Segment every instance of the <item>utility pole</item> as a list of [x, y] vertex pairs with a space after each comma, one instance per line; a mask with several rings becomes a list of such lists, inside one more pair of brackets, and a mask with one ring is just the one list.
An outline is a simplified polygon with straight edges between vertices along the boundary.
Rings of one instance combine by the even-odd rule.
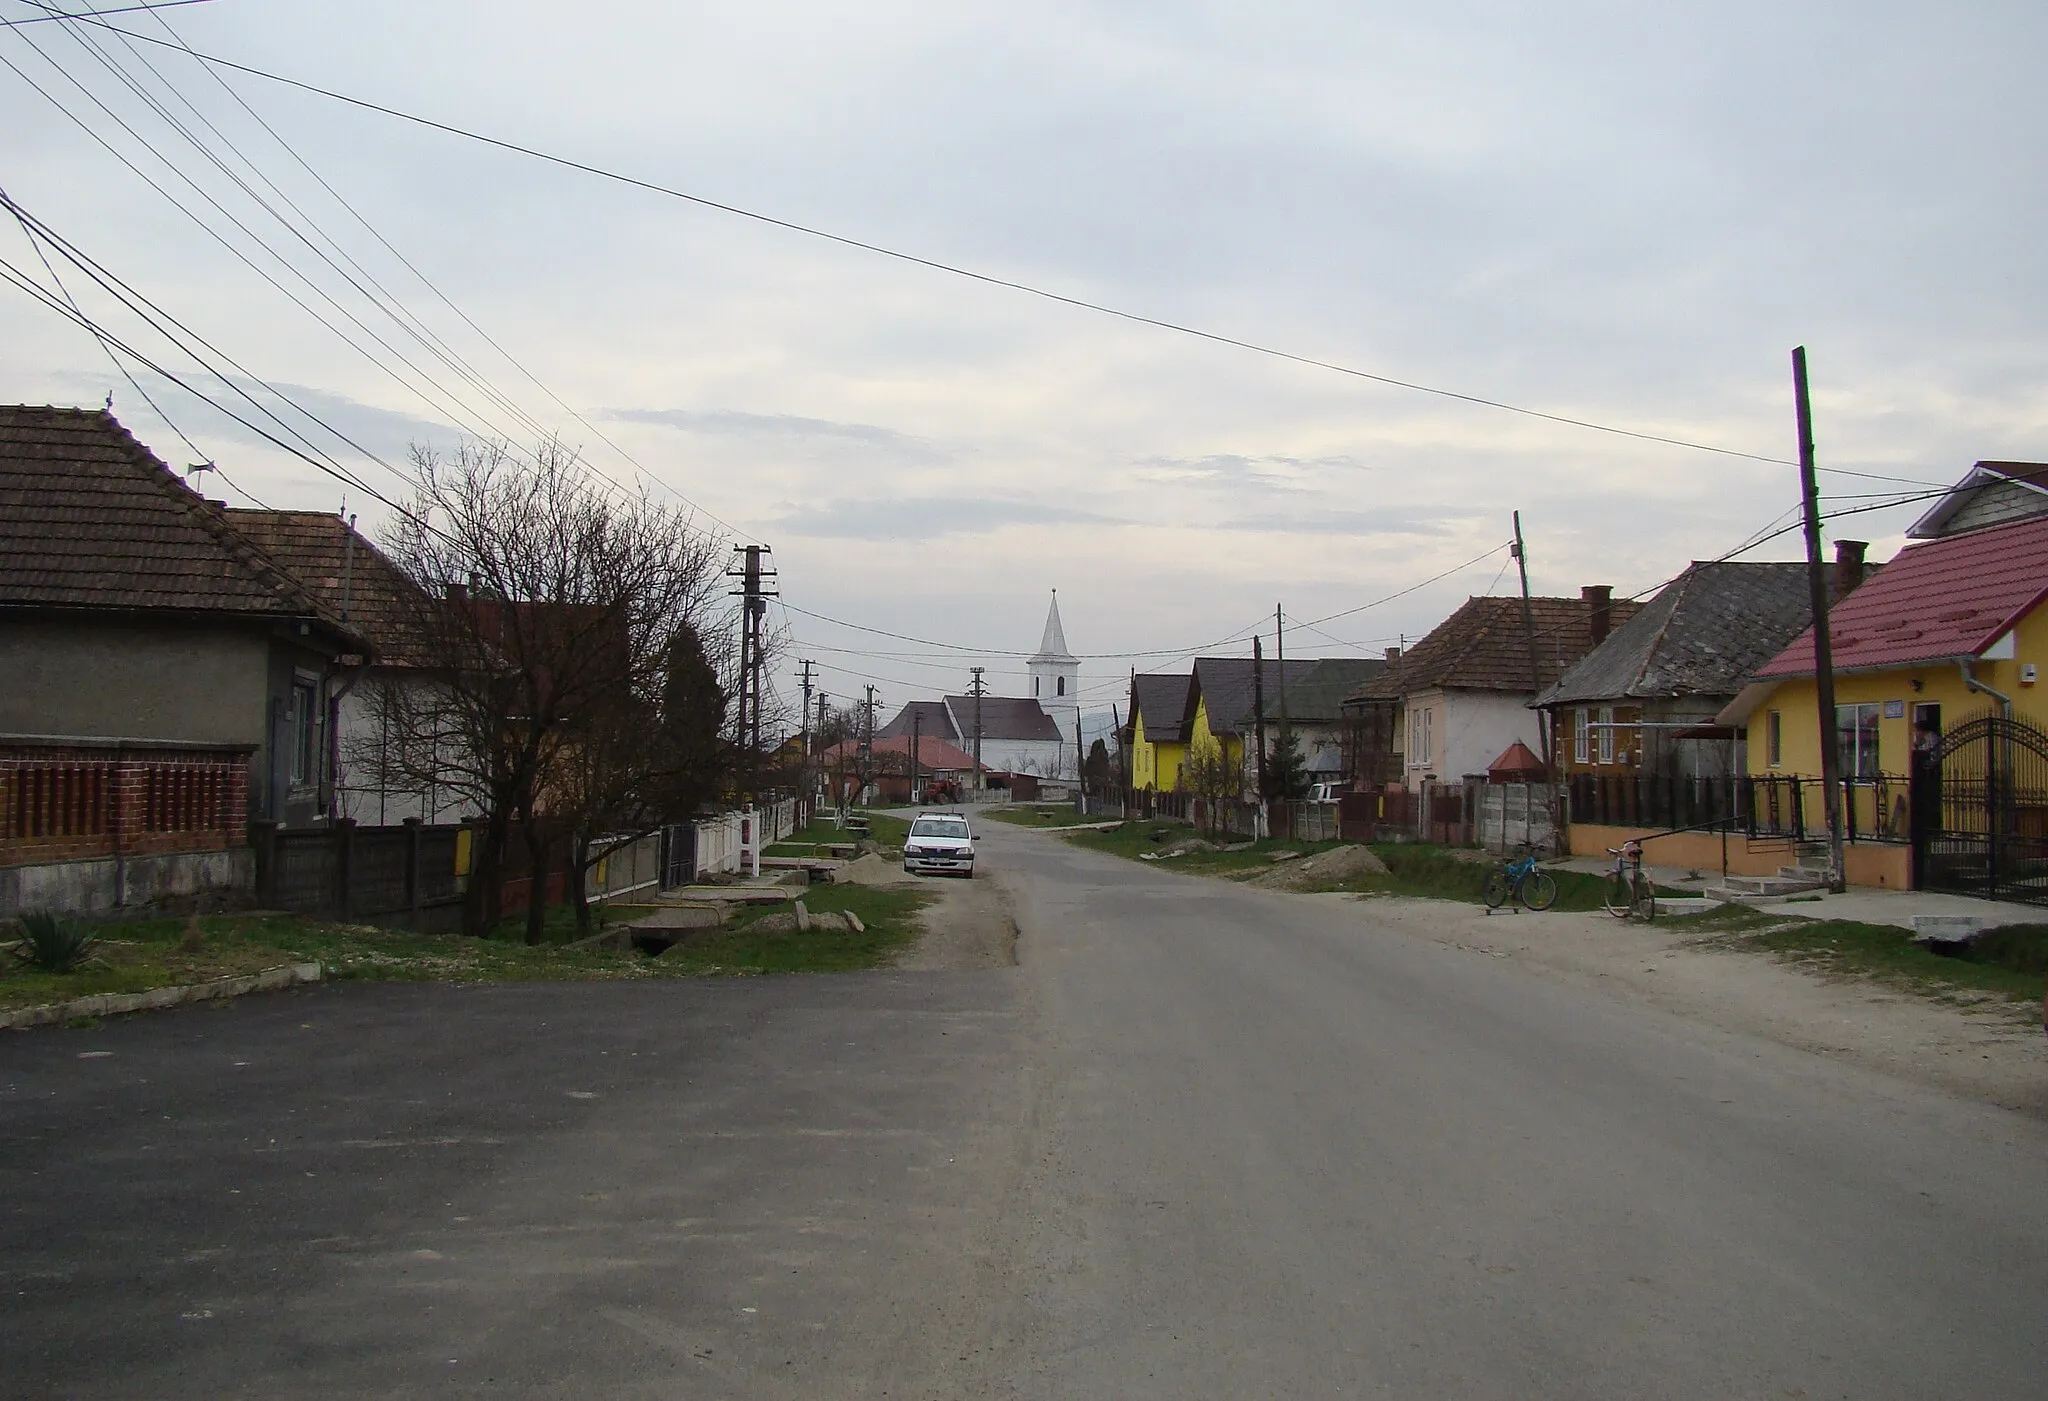
[[764, 545], [734, 546], [734, 553], [744, 556], [737, 574], [729, 566], [727, 575], [741, 579], [741, 586], [729, 592], [742, 600], [740, 673], [736, 699], [736, 744], [745, 751], [747, 772], [746, 792], [750, 798], [758, 795], [763, 675], [765, 668], [763, 633], [768, 598], [776, 596], [775, 590], [764, 587], [764, 580], [775, 577], [774, 569], [764, 569], [762, 556], [770, 552]]
[[911, 804], [917, 803], [920, 765], [922, 711], [913, 710], [913, 721], [909, 752], [910, 761], [908, 794]]
[[873, 754], [875, 688], [874, 684], [867, 684], [864, 711], [864, 721], [859, 751], [861, 786], [864, 794], [872, 780]]
[[1794, 347], [1792, 356], [1807, 566], [1812, 621], [1821, 768], [1830, 853], [1829, 890], [1838, 894], [1846, 889], [1838, 733], [1827, 581], [1822, 561], [1818, 491], [1805, 347]]
[[[1521, 609], [1529, 664], [1531, 669], [1532, 699], [1543, 691], [1528, 575], [1526, 552], [1519, 511], [1513, 512], [1513, 533], [1512, 554], [1518, 565], [1521, 596]], [[1545, 713], [1539, 712], [1539, 742], [1549, 798], [1554, 841], [1561, 831], [1550, 719]]]
[[1284, 644], [1284, 613], [1280, 605], [1276, 604], [1276, 648], [1277, 680], [1279, 688], [1279, 743], [1288, 744], [1290, 737], [1290, 728], [1286, 693], [1287, 689]]
[[1253, 640], [1253, 652], [1254, 670], [1253, 674], [1257, 788], [1262, 803], [1270, 796], [1267, 780], [1267, 765], [1265, 731], [1265, 708], [1263, 678], [1263, 655], [1261, 638], [1255, 634]]
[[802, 762], [800, 799], [807, 804], [814, 785], [810, 781], [812, 763], [812, 734], [810, 726], [810, 700], [812, 691], [813, 663], [807, 659], [800, 662], [802, 668], [801, 681], [803, 701], [799, 716], [799, 720], [802, 736]]
[[[812, 732], [820, 742], [824, 740], [828, 695], [820, 688], [816, 698], [816, 723]], [[824, 791], [829, 789], [825, 766], [821, 764], [816, 777], [814, 791]], [[835, 794], [833, 806], [837, 807], [837, 798]], [[842, 777], [844, 765], [842, 756], [841, 767]]]
[[982, 699], [987, 692], [983, 674], [985, 669], [981, 666], [970, 667], [973, 679], [969, 692], [973, 698], [973, 743], [972, 754], [975, 764], [975, 781], [977, 789], [983, 788], [982, 751], [983, 725], [982, 718]]

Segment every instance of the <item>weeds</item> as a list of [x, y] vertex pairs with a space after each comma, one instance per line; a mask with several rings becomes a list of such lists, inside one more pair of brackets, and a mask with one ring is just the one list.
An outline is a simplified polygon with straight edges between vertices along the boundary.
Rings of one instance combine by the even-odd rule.
[[17, 920], [24, 937], [17, 951], [33, 966], [46, 972], [62, 974], [72, 972], [89, 959], [98, 936], [91, 927], [78, 922], [65, 920], [49, 910], [22, 913]]

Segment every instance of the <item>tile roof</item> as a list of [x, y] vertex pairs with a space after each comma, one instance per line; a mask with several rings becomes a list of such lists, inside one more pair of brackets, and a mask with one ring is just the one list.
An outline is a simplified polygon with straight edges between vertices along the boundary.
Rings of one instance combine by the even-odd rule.
[[[1977, 657], [2048, 596], [2048, 516], [2043, 516], [1906, 546], [1873, 578], [1830, 610], [1832, 661], [1837, 671], [1872, 670]], [[1755, 680], [1775, 680], [1814, 674], [1812, 629], [1808, 627], [1757, 671]]]
[[218, 614], [318, 621], [337, 635], [349, 635], [313, 596], [230, 524], [227, 514], [195, 493], [105, 411], [0, 405], [0, 605]]
[[[1483, 690], [1532, 694], [1540, 688], [1530, 672], [1530, 655], [1520, 596], [1474, 596], [1382, 673], [1352, 694], [1351, 700], [1393, 699], [1430, 689]], [[1594, 604], [1583, 598], [1534, 597], [1529, 602], [1537, 644], [1537, 665], [1541, 683], [1547, 686], [1592, 649], [1591, 618]], [[1609, 602], [1611, 627], [1621, 626], [1641, 606], [1625, 599]]]
[[1811, 622], [1809, 585], [1803, 562], [1697, 561], [1617, 628], [1536, 701], [1540, 707], [1588, 702], [1689, 696], [1728, 697], [1739, 692], [1752, 673]]
[[[975, 766], [971, 755], [945, 741], [925, 734], [918, 741], [918, 761], [923, 772], [940, 771], [972, 772]], [[901, 756], [908, 762], [912, 738], [907, 734], [885, 738], [878, 734], [872, 745], [872, 752], [877, 755]], [[836, 764], [842, 760], [850, 762], [858, 758], [860, 746], [858, 740], [845, 740], [821, 752], [817, 757], [820, 763]]]
[[231, 508], [225, 514], [235, 529], [253, 541], [339, 619], [345, 620], [372, 644], [378, 664], [410, 667], [431, 666], [435, 659], [418, 633], [422, 606], [430, 606], [423, 592], [391, 561], [335, 514]]
[[1135, 676], [1132, 703], [1132, 719], [1143, 717], [1148, 743], [1185, 743], [1189, 692], [1193, 679], [1192, 674], [1162, 675], [1141, 673]]

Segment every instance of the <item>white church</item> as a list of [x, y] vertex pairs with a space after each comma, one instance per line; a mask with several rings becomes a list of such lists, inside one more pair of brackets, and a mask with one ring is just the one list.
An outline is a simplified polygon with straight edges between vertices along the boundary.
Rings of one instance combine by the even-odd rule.
[[1038, 649], [1026, 662], [1031, 694], [1027, 697], [949, 695], [937, 700], [910, 701], [876, 736], [883, 739], [910, 735], [914, 727], [921, 736], [943, 740], [972, 755], [976, 749], [977, 715], [981, 763], [991, 772], [1028, 774], [1044, 778], [1075, 778], [1080, 758], [1076, 748], [1080, 731], [1079, 662], [1067, 649], [1055, 589]]

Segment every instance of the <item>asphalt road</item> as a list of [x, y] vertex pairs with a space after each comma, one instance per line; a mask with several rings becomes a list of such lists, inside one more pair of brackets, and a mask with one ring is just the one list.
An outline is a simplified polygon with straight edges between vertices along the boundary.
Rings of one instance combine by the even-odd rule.
[[6, 1396], [1145, 1397], [2038, 1397], [2048, 1393], [2048, 1129], [2037, 1121], [1685, 1021], [1472, 953], [1374, 931], [1367, 914], [1135, 867], [987, 823], [981, 861], [1018, 891], [1021, 967], [979, 971], [649, 985], [322, 988], [0, 1041], [0, 1387]]

